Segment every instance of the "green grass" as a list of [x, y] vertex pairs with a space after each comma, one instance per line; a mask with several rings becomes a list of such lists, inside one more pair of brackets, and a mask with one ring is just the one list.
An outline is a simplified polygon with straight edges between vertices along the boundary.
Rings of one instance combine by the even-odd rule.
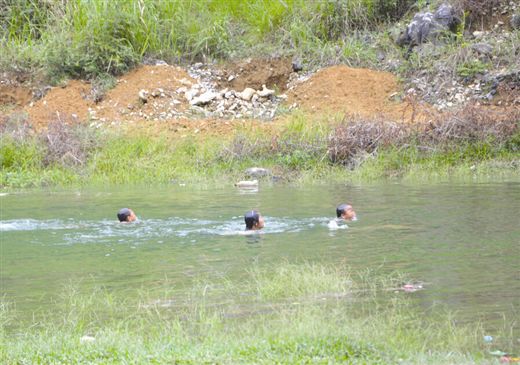
[[182, 138], [172, 136], [130, 135], [119, 132], [94, 130], [87, 126], [68, 127], [63, 125], [48, 133], [56, 133], [63, 138], [51, 146], [46, 143], [47, 139], [30, 134], [20, 140], [15, 129], [5, 132], [0, 139], [0, 186], [7, 188], [38, 187], [52, 185], [66, 186], [89, 185], [127, 185], [185, 183], [205, 185], [229, 185], [236, 181], [245, 179], [244, 171], [253, 165], [268, 168], [283, 182], [308, 184], [336, 181], [375, 181], [383, 179], [412, 179], [427, 180], [433, 178], [445, 180], [455, 176], [462, 178], [483, 178], [487, 176], [513, 176], [519, 172], [519, 132], [500, 137], [500, 142], [483, 130], [478, 132], [479, 137], [473, 137], [475, 130], [469, 129], [471, 139], [464, 142], [437, 136], [438, 142], [416, 142], [425, 138], [412, 133], [404, 140], [392, 143], [392, 133], [389, 140], [376, 148], [360, 144], [355, 146], [357, 153], [332, 161], [329, 151], [332, 142], [336, 148], [348, 148], [350, 144], [373, 138], [368, 133], [381, 127], [370, 127], [370, 120], [356, 125], [349, 140], [328, 138], [334, 133], [346, 133], [354, 122], [344, 121], [309, 120], [301, 114], [294, 114], [289, 121], [277, 131], [267, 132], [252, 128], [246, 128], [228, 136], [189, 136]]
[[[122, 297], [100, 287], [87, 295], [72, 284], [56, 301], [51, 312], [38, 311], [30, 318], [22, 318], [12, 307], [3, 302], [0, 308], [0, 359], [7, 364], [155, 364], [176, 363], [189, 364], [212, 363], [230, 364], [241, 363], [270, 364], [318, 363], [385, 364], [401, 362], [407, 364], [428, 364], [493, 363], [482, 341], [482, 330], [479, 325], [456, 325], [455, 318], [441, 308], [431, 308], [426, 314], [403, 293], [391, 291], [404, 279], [398, 275], [384, 276], [376, 272], [351, 273], [346, 267], [310, 263], [282, 264], [271, 267], [254, 267], [240, 279], [199, 277], [197, 284], [180, 291], [166, 281], [161, 287]], [[86, 343], [82, 336], [90, 336], [95, 339]]]
[[236, 56], [244, 57], [259, 54], [268, 49], [273, 53], [302, 56], [313, 64], [323, 63], [325, 57], [363, 64], [373, 61], [373, 51], [365, 49], [363, 40], [353, 33], [375, 27], [385, 21], [398, 18], [414, 2], [409, 0], [363, 0], [330, 2], [298, 0], [252, 0], [248, 1], [232, 0], [107, 1], [101, 0], [86, 1], [82, 0], [42, 3], [36, 0], [19, 0], [11, 2], [0, 11], [0, 44], [3, 50], [0, 60], [0, 66], [9, 70], [14, 63], [18, 69], [43, 70], [47, 77], [56, 82], [63, 77], [94, 78], [108, 73], [116, 75], [127, 71], [145, 56], [162, 58], [174, 62], [208, 59], [224, 59]]

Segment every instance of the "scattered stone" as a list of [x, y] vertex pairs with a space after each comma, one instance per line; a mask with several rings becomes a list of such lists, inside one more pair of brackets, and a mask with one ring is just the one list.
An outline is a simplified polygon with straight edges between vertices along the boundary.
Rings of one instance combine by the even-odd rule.
[[187, 86], [191, 86], [192, 84], [193, 83], [185, 78], [182, 79], [178, 81], [183, 85]]
[[256, 92], [257, 91], [251, 88], [245, 88], [242, 92], [237, 94], [241, 99], [246, 101], [250, 101], [252, 97]]
[[268, 89], [265, 84], [263, 85], [262, 86], [262, 90], [261, 90], [257, 92], [258, 96], [263, 97], [267, 97], [271, 95], [274, 95], [275, 91], [276, 90]]
[[138, 96], [140, 100], [144, 103], [147, 103], [148, 99], [148, 91], [142, 89], [138, 92]]
[[520, 29], [520, 13], [518, 13], [513, 15], [510, 21], [510, 24], [513, 29], [518, 30]]
[[293, 72], [299, 72], [303, 70], [303, 67], [301, 61], [297, 59], [296, 59], [292, 61], [292, 66]]
[[253, 178], [257, 178], [267, 176], [271, 174], [270, 170], [265, 168], [257, 167], [254, 167], [246, 169], [245, 173], [248, 177]]
[[191, 105], [204, 105], [215, 99], [218, 95], [218, 94], [211, 91], [207, 91], [199, 96], [192, 99], [190, 102]]
[[471, 46], [472, 49], [478, 53], [485, 56], [490, 56], [493, 51], [493, 47], [487, 43], [476, 43]]
[[193, 88], [193, 86], [190, 90], [186, 91], [184, 95], [187, 101], [191, 102], [199, 93], [199, 91], [197, 88]]
[[482, 38], [485, 34], [485, 32], [483, 31], [474, 31], [472, 34], [474, 38], [478, 39]]

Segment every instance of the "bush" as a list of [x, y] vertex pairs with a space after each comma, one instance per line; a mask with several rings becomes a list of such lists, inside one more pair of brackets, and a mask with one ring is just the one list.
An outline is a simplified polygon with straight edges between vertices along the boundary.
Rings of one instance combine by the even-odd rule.
[[371, 153], [376, 152], [378, 148], [388, 146], [392, 144], [396, 145], [400, 145], [410, 137], [410, 127], [406, 125], [394, 122], [357, 120], [350, 122], [345, 120], [331, 132], [328, 141], [328, 155], [331, 162], [339, 164], [349, 165], [361, 154]]
[[40, 134], [40, 139], [46, 147], [43, 163], [47, 166], [55, 164], [59, 164], [65, 167], [72, 167], [85, 165], [90, 154], [100, 145], [99, 136], [93, 129], [83, 124], [68, 124], [60, 119], [49, 124], [48, 129]]
[[418, 139], [420, 143], [430, 145], [435, 145], [484, 142], [493, 142], [495, 145], [502, 146], [513, 136], [519, 131], [520, 110], [514, 110], [506, 112], [483, 111], [482, 109], [470, 105], [459, 111], [437, 119], [421, 127], [421, 129], [418, 134]]

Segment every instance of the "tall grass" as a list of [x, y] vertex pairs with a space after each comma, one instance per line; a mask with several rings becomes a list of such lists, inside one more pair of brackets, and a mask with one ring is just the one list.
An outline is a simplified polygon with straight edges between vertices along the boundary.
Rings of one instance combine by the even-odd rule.
[[16, 326], [19, 315], [8, 306], [0, 306], [0, 320], [11, 325], [0, 333], [1, 357], [5, 363], [83, 364], [158, 363], [317, 363], [383, 364], [400, 362], [415, 364], [486, 363], [482, 341], [482, 330], [479, 325], [456, 325], [453, 316], [439, 308], [430, 310], [427, 316], [401, 292], [397, 293], [392, 289], [401, 282], [399, 276], [383, 276], [377, 273], [351, 273], [346, 267], [304, 263], [298, 265], [284, 264], [274, 267], [254, 268], [241, 279], [199, 277], [199, 284], [178, 292], [167, 282], [157, 291], [142, 291], [135, 297], [128, 293], [123, 297], [99, 288], [86, 295], [73, 284], [56, 300], [52, 312], [40, 312]]
[[[163, 1], [141, 0], [123, 1], [87, 0], [56, 1], [26, 0], [11, 0], [1, 10], [0, 43], [4, 51], [0, 59], [0, 66], [7, 68], [14, 61], [16, 65], [45, 69], [50, 77], [57, 79], [63, 76], [92, 78], [104, 73], [117, 74], [124, 72], [141, 60], [143, 56], [164, 58], [169, 61], [190, 61], [204, 59], [220, 59], [235, 55], [246, 55], [258, 45], [273, 46], [273, 52], [304, 55], [311, 51], [314, 57], [320, 57], [320, 53], [332, 52], [336, 46], [346, 50], [351, 49], [351, 40], [355, 30], [365, 30], [389, 19], [395, 19], [402, 15], [414, 1], [408, 0], [356, 0], [352, 1], [260, 0], [243, 1], [239, 0], [175, 0]], [[342, 54], [348, 59], [350, 50]]]

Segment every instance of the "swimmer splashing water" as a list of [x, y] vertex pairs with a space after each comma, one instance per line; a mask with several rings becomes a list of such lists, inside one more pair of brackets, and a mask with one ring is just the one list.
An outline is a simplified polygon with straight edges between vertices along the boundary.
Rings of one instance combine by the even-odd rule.
[[336, 211], [336, 215], [337, 215], [336, 219], [332, 220], [328, 223], [328, 227], [333, 230], [342, 228], [343, 229], [348, 228], [345, 222], [348, 221], [357, 221], [357, 217], [356, 213], [351, 205], [344, 203], [346, 204], [341, 204], [337, 206]]
[[126, 208], [121, 208], [117, 214], [117, 215], [119, 222], [123, 223], [127, 223], [136, 221], [138, 219], [132, 209]]
[[246, 226], [246, 231], [261, 230], [264, 226], [264, 220], [263, 218], [258, 211], [254, 210], [252, 210], [245, 213], [244, 218]]
[[346, 221], [357, 221], [357, 219], [356, 212], [354, 211], [352, 206], [348, 204], [339, 204], [336, 209], [337, 219], [338, 219]]

